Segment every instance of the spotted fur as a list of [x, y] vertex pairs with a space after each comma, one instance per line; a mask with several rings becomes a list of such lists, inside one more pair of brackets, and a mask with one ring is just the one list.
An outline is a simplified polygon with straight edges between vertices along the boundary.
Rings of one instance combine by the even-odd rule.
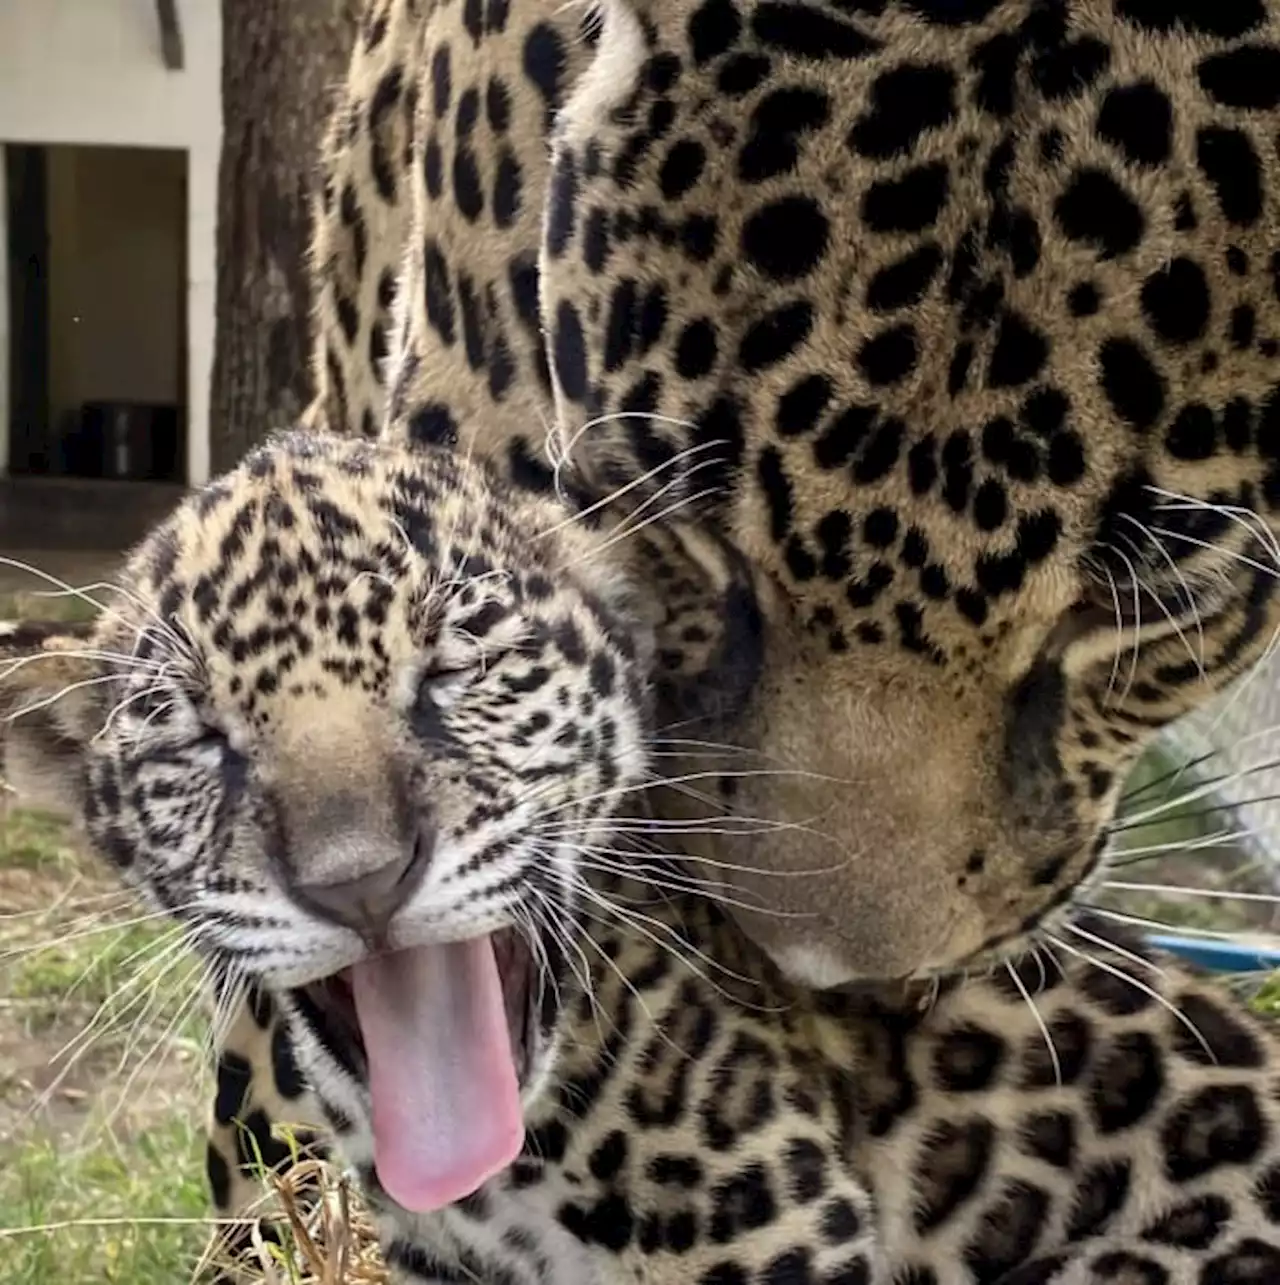
[[[700, 753], [664, 767], [719, 776], [725, 809], [771, 822], [701, 849], [755, 943], [801, 983], [920, 976], [1020, 952], [1098, 868], [1119, 779], [1154, 731], [1250, 667], [1273, 631], [1278, 308], [1273, 248], [1278, 14], [1265, 0], [831, 0], [609, 0], [586, 13], [496, 0], [371, 2], [330, 140], [315, 255], [319, 292], [313, 427], [379, 439], [371, 449], [286, 439], [253, 465], [277, 480], [300, 467], [352, 503], [369, 577], [404, 575], [386, 560], [377, 484], [350, 500], [350, 474], [445, 478], [420, 517], [458, 486], [463, 514], [515, 516], [496, 543], [519, 583], [531, 530], [611, 493], [594, 535], [568, 522], [609, 583], [652, 583], [657, 604], [616, 599], [622, 635], [655, 639], [653, 657], [628, 666]], [[1276, 1275], [1271, 1037], [1172, 967], [1151, 979], [1129, 945], [1091, 942], [1128, 980], [1084, 963], [1033, 975], [948, 988], [934, 1006], [816, 998], [775, 974], [707, 907], [664, 903], [645, 913], [711, 974], [705, 986], [634, 932], [577, 926], [625, 975], [546, 968], [563, 995], [583, 983], [631, 1038], [620, 1047], [579, 1000], [547, 1022], [560, 1088], [530, 1095], [530, 1163], [430, 1224], [387, 1211], [388, 1252], [410, 1280], [758, 1282], [1264, 1281]], [[323, 765], [344, 779], [363, 762], [360, 833], [386, 834], [397, 809], [374, 765], [396, 759], [367, 709], [395, 709], [396, 664], [372, 652], [326, 672]], [[266, 1029], [290, 1048], [348, 1156], [368, 1159], [359, 1066], [273, 959], [252, 964], [275, 998]], [[277, 571], [265, 500], [232, 540], [255, 485], [251, 466], [178, 525], [176, 562], [141, 597], [217, 577], [227, 539], [250, 596]], [[266, 731], [304, 718], [307, 691], [230, 692], [231, 674], [208, 708], [250, 707]], [[233, 594], [188, 639], [197, 656], [222, 652], [219, 627], [282, 644]], [[288, 883], [289, 923], [271, 949], [294, 950], [315, 897]], [[85, 800], [109, 819], [136, 806], [88, 774]], [[191, 776], [187, 762], [146, 799], [166, 838], [164, 797]], [[711, 757], [712, 742], [769, 752], [766, 768]], [[240, 1093], [242, 1110], [271, 1092], [261, 1053]], [[296, 785], [305, 811], [328, 796], [309, 760]], [[759, 980], [747, 996], [723, 994], [726, 960]], [[262, 878], [261, 856], [232, 843], [239, 878]], [[201, 819], [208, 846], [226, 823], [208, 797]], [[75, 746], [75, 712], [63, 712], [51, 744]], [[675, 1209], [659, 1157], [688, 1179]], [[830, 1209], [808, 1192], [820, 1170], [833, 1185]], [[689, 813], [670, 791], [656, 801], [669, 822]], [[613, 538], [658, 513], [654, 538]], [[271, 675], [250, 645], [231, 665]], [[324, 873], [361, 877], [347, 854]]]
[[694, 957], [658, 948], [632, 931], [590, 930], [611, 964], [592, 964], [593, 998], [571, 1008], [555, 1088], [530, 1108], [526, 1151], [506, 1175], [442, 1216], [410, 1217], [384, 1202], [359, 1140], [342, 1144], [364, 1162], [363, 1181], [381, 1215], [387, 1256], [405, 1281], [588, 1285], [627, 1279], [705, 1285], [975, 1285], [1086, 1285], [1115, 1280], [1182, 1285], [1272, 1281], [1280, 1270], [1278, 1086], [1273, 1038], [1225, 997], [1163, 962], [1166, 977], [1146, 992], [1116, 974], [1133, 967], [1132, 943], [1095, 952], [1115, 973], [1077, 962], [1062, 971], [1052, 961], [982, 982], [949, 987], [929, 1006], [916, 994], [816, 993], [783, 980], [713, 909], [667, 902], [653, 919], [733, 971], [704, 971]]

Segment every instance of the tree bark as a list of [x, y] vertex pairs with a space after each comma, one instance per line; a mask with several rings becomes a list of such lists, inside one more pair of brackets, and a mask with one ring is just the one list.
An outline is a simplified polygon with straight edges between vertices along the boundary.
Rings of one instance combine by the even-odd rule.
[[309, 339], [311, 303], [307, 265], [313, 187], [318, 170], [318, 151], [334, 93], [345, 73], [356, 27], [358, 0], [223, 0], [223, 136], [218, 185], [216, 327], [210, 410], [211, 462], [215, 475], [232, 467], [266, 435], [295, 421], [310, 399]]

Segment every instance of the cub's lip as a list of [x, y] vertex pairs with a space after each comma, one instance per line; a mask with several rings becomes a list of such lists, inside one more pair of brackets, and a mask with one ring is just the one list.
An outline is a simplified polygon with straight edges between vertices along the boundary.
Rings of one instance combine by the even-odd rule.
[[[521, 1089], [528, 1085], [538, 1051], [540, 1024], [548, 994], [554, 990], [535, 960], [534, 953], [523, 935], [514, 928], [503, 928], [489, 935], [501, 982], [514, 1066]], [[356, 1007], [350, 967], [299, 988], [324, 1022], [323, 1041], [334, 1055], [364, 1075], [367, 1070], [366, 1052]]]

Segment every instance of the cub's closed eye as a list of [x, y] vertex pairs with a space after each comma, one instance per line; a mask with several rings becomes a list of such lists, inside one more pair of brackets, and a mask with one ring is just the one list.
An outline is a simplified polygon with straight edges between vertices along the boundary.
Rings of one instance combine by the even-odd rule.
[[484, 668], [480, 658], [464, 662], [453, 662], [432, 665], [423, 673], [420, 686], [430, 691], [437, 691], [440, 687], [469, 681], [479, 676]]
[[235, 795], [247, 786], [250, 770], [250, 759], [232, 746], [220, 731], [207, 727], [193, 737], [177, 742], [163, 742], [135, 746], [132, 758], [135, 770], [141, 778], [157, 779], [192, 775], [207, 781], [215, 777], [227, 795]]
[[438, 713], [453, 706], [470, 685], [480, 677], [483, 671], [478, 659], [472, 663], [431, 666], [423, 674], [419, 682], [415, 704], [415, 713]]

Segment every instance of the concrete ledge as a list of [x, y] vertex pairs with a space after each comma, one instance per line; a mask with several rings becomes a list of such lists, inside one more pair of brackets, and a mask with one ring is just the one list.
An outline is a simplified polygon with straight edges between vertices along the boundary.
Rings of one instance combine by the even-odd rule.
[[175, 485], [80, 479], [21, 478], [0, 480], [0, 551], [9, 554], [17, 550], [99, 550], [108, 554], [127, 549], [144, 536], [149, 529], [168, 514], [185, 493], [185, 488]]

